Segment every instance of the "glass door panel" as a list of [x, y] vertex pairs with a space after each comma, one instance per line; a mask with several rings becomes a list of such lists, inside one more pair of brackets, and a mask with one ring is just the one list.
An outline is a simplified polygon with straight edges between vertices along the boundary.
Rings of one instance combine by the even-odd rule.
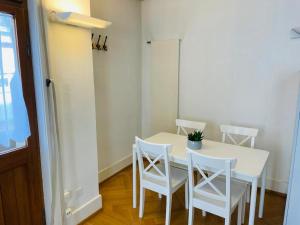
[[23, 94], [20, 70], [19, 61], [18, 48], [16, 38], [17, 31], [16, 30], [15, 20], [13, 16], [9, 14], [0, 12], [0, 155], [19, 149], [23, 148], [27, 146], [27, 139], [30, 135], [30, 130], [26, 106], [24, 101]]

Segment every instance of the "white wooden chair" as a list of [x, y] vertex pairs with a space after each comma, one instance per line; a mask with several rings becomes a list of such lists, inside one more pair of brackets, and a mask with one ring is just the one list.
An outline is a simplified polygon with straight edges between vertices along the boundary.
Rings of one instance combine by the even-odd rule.
[[[183, 185], [185, 185], [185, 206], [188, 210], [188, 176], [186, 171], [181, 169], [171, 167], [169, 163], [169, 152], [173, 146], [166, 144], [155, 144], [144, 141], [136, 136], [136, 148], [137, 152], [139, 169], [140, 179], [140, 200], [139, 217], [142, 218], [144, 213], [145, 189], [153, 191], [166, 196], [166, 215], [165, 224], [168, 225], [170, 224], [171, 215], [172, 199], [172, 194], [176, 191]], [[148, 166], [144, 166], [144, 158], [149, 162]]]
[[205, 129], [206, 123], [202, 122], [190, 121], [188, 120], [176, 119], [177, 133], [178, 134], [180, 134], [182, 130], [183, 132], [186, 136], [188, 135], [188, 131], [185, 129], [190, 129], [202, 131]]
[[[178, 119], [176, 119], [177, 132], [178, 136], [181, 132], [182, 131], [184, 135], [188, 136], [188, 131], [190, 130], [195, 131], [193, 130], [201, 131], [203, 132], [206, 126], [206, 123], [203, 122], [193, 121]], [[184, 169], [187, 170], [187, 166], [186, 166], [179, 164], [175, 163], [171, 163], [172, 166], [178, 168]]]
[[[187, 149], [188, 153], [188, 164], [189, 186], [189, 210], [188, 225], [193, 225], [194, 207], [198, 208], [202, 210], [219, 216], [225, 218], [225, 225], [229, 225], [231, 220], [231, 215], [238, 205], [238, 216], [237, 225], [241, 225], [243, 213], [243, 197], [246, 190], [246, 184], [231, 179], [231, 172], [234, 168], [236, 164], [236, 159], [226, 159], [210, 157], [206, 156], [194, 151]], [[194, 178], [193, 174], [195, 168], [204, 177], [196, 184], [194, 184]], [[210, 176], [205, 175], [205, 170], [214, 171]], [[218, 176], [220, 175], [225, 175], [225, 179]]]
[[[228, 137], [230, 144], [230, 142], [236, 145], [242, 146], [243, 145], [248, 141], [250, 141], [250, 147], [253, 148], [254, 148], [255, 143], [255, 139], [258, 133], [258, 129], [252, 128], [241, 127], [237, 126], [227, 125], [222, 125], [221, 124], [220, 129], [222, 133], [222, 142], [226, 143], [226, 137]], [[237, 140], [233, 135], [245, 136], [242, 140], [238, 141]]]
[[[250, 147], [253, 148], [254, 148], [255, 144], [255, 139], [258, 133], [258, 129], [252, 128], [242, 127], [238, 126], [226, 125], [222, 125], [221, 124], [220, 129], [222, 133], [222, 142], [224, 142], [225, 143], [227, 139], [225, 138], [228, 138], [228, 143], [232, 143], [232, 144], [241, 146], [247, 144], [245, 143], [250, 142]], [[248, 204], [250, 201], [250, 197], [251, 193], [250, 188], [251, 186], [249, 182], [247, 189], [247, 193], [246, 195]], [[241, 136], [245, 136], [240, 140], [238, 141], [236, 137], [235, 138], [236, 135]]]

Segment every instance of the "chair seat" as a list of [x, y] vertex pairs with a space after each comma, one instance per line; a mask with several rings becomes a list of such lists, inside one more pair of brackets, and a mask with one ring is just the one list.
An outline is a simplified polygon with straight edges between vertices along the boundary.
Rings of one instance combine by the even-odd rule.
[[[231, 178], [232, 182], [233, 181], [247, 185], [251, 185], [251, 182], [244, 181], [236, 178]], [[220, 175], [219, 177], [218, 175], [218, 179], [220, 179], [224, 180], [225, 183], [225, 179], [226, 179], [224, 175]], [[209, 172], [208, 174], [210, 174]]]
[[[246, 191], [247, 185], [246, 183], [240, 182], [235, 180], [231, 180], [231, 209], [235, 208], [239, 201]], [[206, 202], [206, 203], [214, 205], [218, 207], [224, 208], [225, 206], [225, 202], [223, 201], [217, 200], [210, 198], [206, 197], [205, 195], [201, 193], [201, 194], [196, 191], [195, 190], [200, 184], [200, 183], [204, 181], [204, 179], [201, 179], [196, 186], [194, 190], [194, 195], [194, 200], [198, 200]], [[226, 186], [226, 182], [224, 178], [220, 177], [214, 179], [214, 180], [210, 182], [214, 185], [225, 195]], [[212, 194], [216, 194], [215, 190], [208, 184], [207, 184], [202, 187], [201, 186], [201, 190]]]
[[[171, 183], [171, 187], [173, 190], [177, 190], [177, 188], [187, 181], [188, 177], [187, 171], [182, 169], [177, 168], [170, 166], [170, 173]], [[163, 187], [166, 187], [166, 182], [167, 181], [156, 178], [155, 176], [158, 175], [157, 171], [153, 168], [152, 168], [147, 172], [149, 173], [144, 173], [144, 178], [145, 180], [156, 184]], [[156, 165], [162, 172], [165, 172], [164, 165], [163, 163], [160, 163]], [[153, 174], [154, 176], [151, 175]]]

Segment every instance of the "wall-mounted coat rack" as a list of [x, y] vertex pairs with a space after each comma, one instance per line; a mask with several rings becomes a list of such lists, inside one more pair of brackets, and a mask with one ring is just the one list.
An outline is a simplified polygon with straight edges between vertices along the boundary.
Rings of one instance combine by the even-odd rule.
[[101, 35], [99, 34], [96, 42], [94, 39], [94, 33], [92, 33], [91, 42], [92, 40], [92, 48], [93, 50], [97, 50], [102, 51], [100, 50], [107, 51], [108, 51], [107, 45], [106, 44], [108, 36], [106, 34], [105, 39], [102, 45], [100, 44], [101, 40]]

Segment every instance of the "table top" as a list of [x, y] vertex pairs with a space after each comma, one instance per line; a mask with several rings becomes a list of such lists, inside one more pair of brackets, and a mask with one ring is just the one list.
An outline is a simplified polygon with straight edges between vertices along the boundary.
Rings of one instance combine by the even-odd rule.
[[[208, 140], [203, 140], [202, 149], [198, 151], [205, 155], [222, 158], [233, 158], [237, 159], [237, 164], [233, 172], [232, 176], [236, 178], [251, 182], [252, 180], [260, 177], [264, 169], [267, 162], [269, 156], [269, 152], [264, 150], [256, 149], [224, 143]], [[186, 151], [187, 141], [187, 137], [185, 136], [169, 133], [162, 132], [155, 135], [149, 138], [145, 139], [146, 141], [159, 144], [172, 144], [172, 149], [169, 156], [170, 160], [176, 163], [187, 165], [187, 155]]]

